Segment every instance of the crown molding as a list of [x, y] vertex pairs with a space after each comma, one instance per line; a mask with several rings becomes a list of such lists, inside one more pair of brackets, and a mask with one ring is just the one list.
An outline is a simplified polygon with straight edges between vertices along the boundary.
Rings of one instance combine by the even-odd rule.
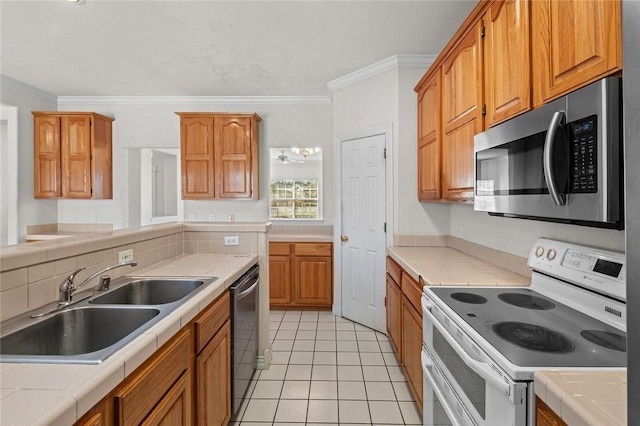
[[324, 94], [320, 96], [59, 96], [58, 101], [60, 105], [71, 105], [80, 104], [85, 105], [98, 104], [102, 105], [107, 104], [225, 104], [229, 105], [248, 104], [305, 104], [330, 103], [330, 98]]
[[17, 91], [31, 96], [57, 105], [58, 101], [58, 96], [54, 95], [50, 93], [8, 77], [4, 75], [0, 75], [0, 83], [1, 87]]
[[414, 69], [427, 70], [437, 57], [436, 55], [395, 55], [350, 73], [327, 83], [327, 87], [331, 93], [335, 91], [366, 80], [386, 73], [392, 71], [403, 69]]

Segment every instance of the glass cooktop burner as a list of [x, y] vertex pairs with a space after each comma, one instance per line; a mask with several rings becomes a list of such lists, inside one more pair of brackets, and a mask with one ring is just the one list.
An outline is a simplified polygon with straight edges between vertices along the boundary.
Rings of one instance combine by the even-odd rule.
[[464, 303], [475, 304], [483, 304], [487, 302], [487, 299], [484, 297], [476, 294], [463, 292], [459, 292], [455, 293], [452, 293], [451, 296], [453, 299]]
[[555, 304], [548, 300], [534, 295], [518, 293], [500, 293], [497, 297], [504, 302], [521, 308], [539, 310], [547, 310], [555, 308]]
[[492, 325], [492, 328], [500, 337], [523, 348], [544, 352], [563, 353], [572, 351], [574, 347], [573, 343], [561, 334], [541, 326], [517, 322], [503, 322]]
[[626, 337], [615, 333], [605, 331], [595, 330], [584, 330], [580, 332], [580, 335], [592, 343], [617, 351], [626, 352]]

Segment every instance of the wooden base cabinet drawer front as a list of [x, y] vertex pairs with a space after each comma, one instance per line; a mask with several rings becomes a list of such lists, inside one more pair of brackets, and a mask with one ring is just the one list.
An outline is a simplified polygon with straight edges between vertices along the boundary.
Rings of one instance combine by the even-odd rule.
[[189, 367], [191, 360], [191, 334], [188, 328], [180, 332], [167, 344], [154, 355], [151, 360], [134, 372], [114, 394], [114, 405], [117, 425], [139, 425], [158, 404], [177, 381]]
[[402, 270], [402, 282], [401, 284], [402, 292], [413, 306], [417, 312], [419, 312], [421, 317], [422, 315], [421, 299], [422, 295], [422, 286], [417, 283], [409, 274]]
[[297, 243], [293, 245], [294, 247], [294, 255], [299, 256], [332, 256], [332, 243]]
[[386, 267], [387, 275], [388, 273], [398, 286], [399, 286], [401, 282], [401, 268], [391, 257], [387, 256], [386, 261]]
[[196, 353], [199, 353], [213, 337], [217, 331], [221, 328], [230, 317], [230, 295], [226, 291], [223, 295], [219, 296], [217, 300], [209, 307], [202, 312], [194, 321], [195, 329]]

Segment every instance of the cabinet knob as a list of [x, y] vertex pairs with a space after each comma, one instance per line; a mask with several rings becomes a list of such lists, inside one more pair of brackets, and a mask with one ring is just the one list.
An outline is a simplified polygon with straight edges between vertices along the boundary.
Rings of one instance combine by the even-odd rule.
[[341, 241], [343, 242], [347, 242], [349, 240], [348, 236], [344, 235], [341, 236]]

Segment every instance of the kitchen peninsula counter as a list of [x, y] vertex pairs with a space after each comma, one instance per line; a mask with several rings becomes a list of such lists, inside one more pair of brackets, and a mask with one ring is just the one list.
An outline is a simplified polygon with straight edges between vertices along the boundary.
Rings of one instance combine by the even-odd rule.
[[184, 326], [228, 288], [236, 280], [254, 264], [258, 261], [258, 255], [200, 254], [179, 255], [179, 256], [136, 271], [133, 276], [216, 276], [218, 280], [180, 306], [165, 318], [99, 365], [59, 364], [34, 364], [0, 363], [0, 425], [71, 425], [103, 398]]
[[499, 267], [449, 247], [416, 247], [392, 246], [387, 248], [387, 254], [394, 260], [418, 282], [422, 279], [426, 285], [434, 285], [443, 286], [447, 285], [464, 286], [530, 286], [530, 278]]
[[570, 425], [611, 426], [627, 425], [627, 375], [626, 370], [620, 371], [539, 371], [534, 374], [534, 388], [536, 396], [546, 404], [564, 421]]

